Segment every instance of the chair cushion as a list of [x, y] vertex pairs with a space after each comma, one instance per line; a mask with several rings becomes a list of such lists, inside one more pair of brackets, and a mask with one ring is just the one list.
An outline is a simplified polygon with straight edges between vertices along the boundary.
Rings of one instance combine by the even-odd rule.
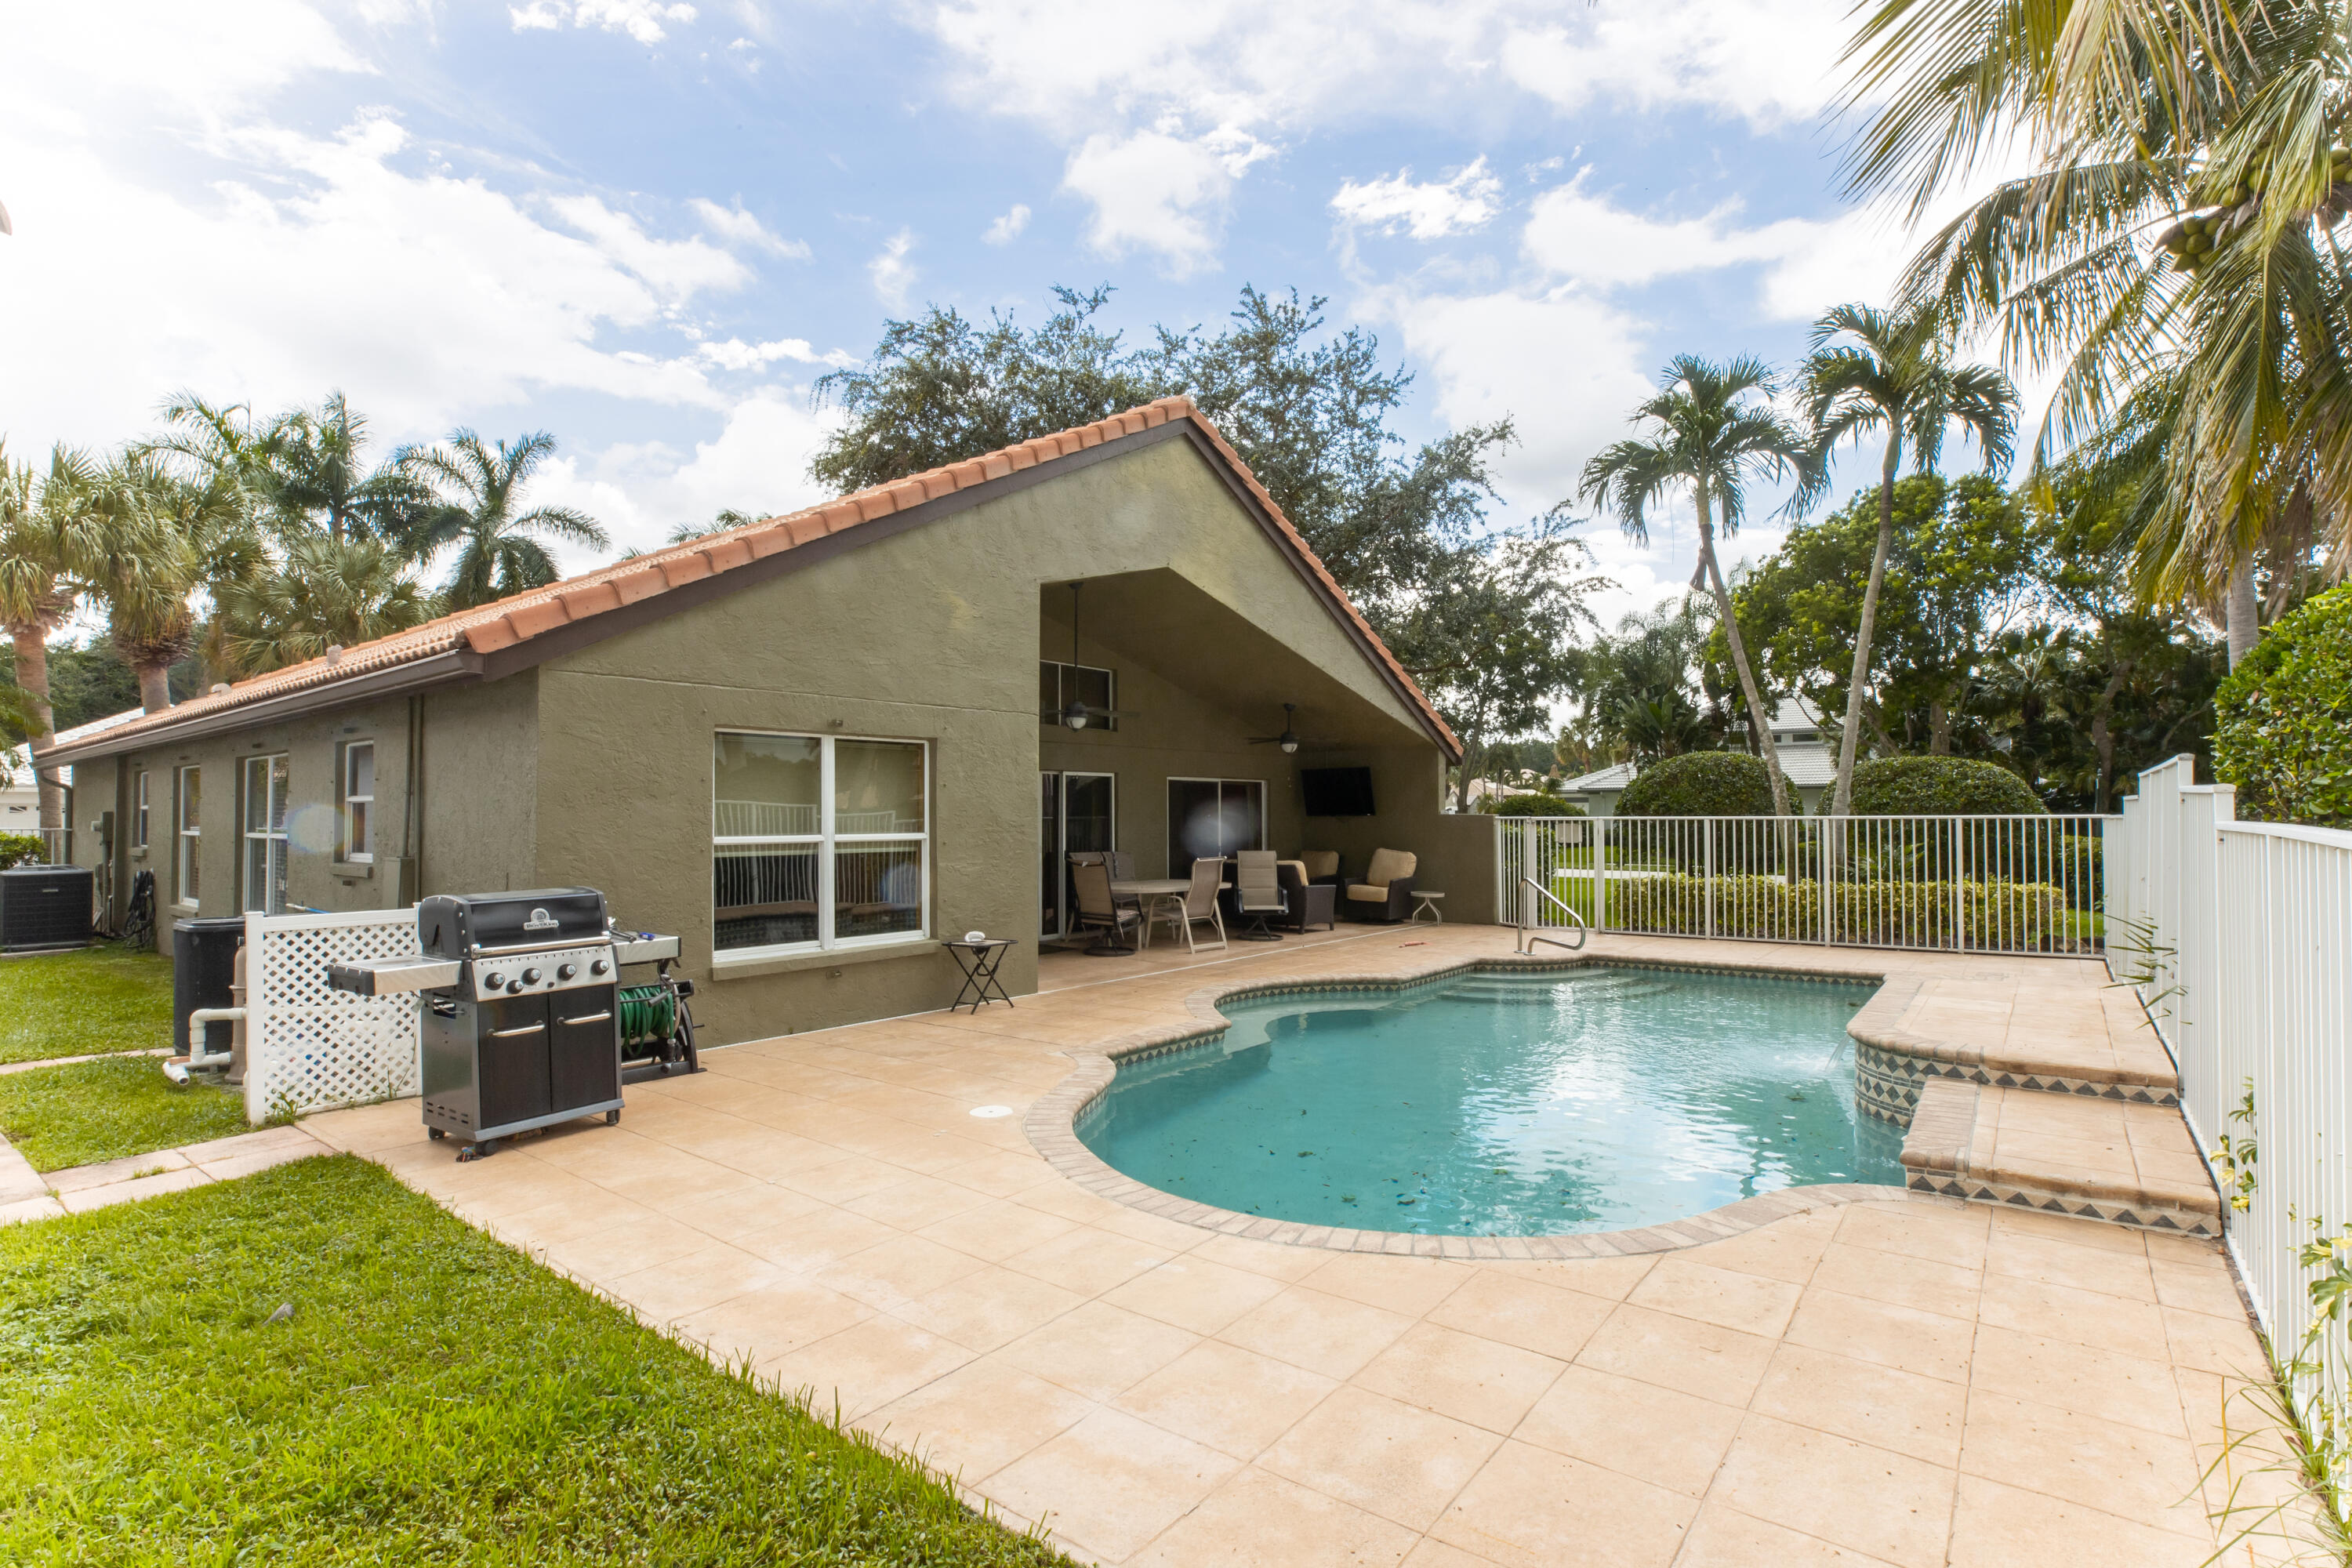
[[1349, 900], [1370, 902], [1385, 903], [1390, 896], [1386, 887], [1363, 884], [1352, 884], [1348, 887], [1347, 893]]
[[1414, 876], [1417, 866], [1417, 857], [1412, 853], [1382, 848], [1375, 851], [1367, 868], [1366, 882], [1383, 888], [1391, 881]]
[[1277, 871], [1287, 871], [1295, 874], [1298, 880], [1303, 883], [1311, 879], [1311, 875], [1303, 860], [1294, 859], [1286, 859], [1277, 862]]
[[1306, 877], [1309, 879], [1335, 876], [1339, 873], [1340, 858], [1338, 852], [1327, 850], [1307, 850], [1300, 853], [1297, 863], [1302, 866]]

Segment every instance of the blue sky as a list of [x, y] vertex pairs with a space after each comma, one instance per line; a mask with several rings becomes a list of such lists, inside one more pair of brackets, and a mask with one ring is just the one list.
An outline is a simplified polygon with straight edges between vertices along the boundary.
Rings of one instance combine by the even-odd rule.
[[[57, 6], [0, 5], [0, 47], [17, 68], [0, 107], [0, 192], [16, 228], [0, 246], [8, 372], [0, 378], [0, 426], [13, 456], [121, 440], [179, 386], [271, 409], [341, 387], [390, 445], [470, 424], [491, 435], [550, 428], [563, 444], [539, 495], [583, 507], [636, 545], [724, 506], [778, 510], [815, 499], [804, 465], [823, 426], [809, 384], [832, 362], [866, 351], [887, 316], [931, 302], [1042, 316], [1052, 283], [1114, 284], [1119, 324], [1215, 322], [1245, 282], [1328, 295], [1331, 319], [1365, 324], [1417, 378], [1408, 435], [1510, 413], [1524, 437], [1505, 465], [1508, 521], [1559, 501], [1669, 353], [1752, 352], [1788, 363], [1820, 309], [1884, 292], [1910, 242], [1885, 216], [1842, 200], [1830, 121], [1844, 5], [1805, 0], [1475, 0], [1121, 7], [1039, 0], [790, 5], [754, 0], [544, 0], [471, 5], [375, 0]], [[1690, 572], [1686, 525], [1637, 552], [1598, 526], [1591, 538], [1623, 589], [1598, 606], [1609, 616], [1678, 586]], [[1770, 547], [1762, 505], [1748, 548]]]

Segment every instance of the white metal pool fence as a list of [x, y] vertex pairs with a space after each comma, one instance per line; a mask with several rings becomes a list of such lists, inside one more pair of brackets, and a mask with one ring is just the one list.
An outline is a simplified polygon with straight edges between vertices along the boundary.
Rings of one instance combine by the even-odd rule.
[[[2227, 1237], [2261, 1321], [2282, 1363], [2311, 1358], [2291, 1390], [2310, 1427], [2342, 1436], [2352, 1337], [2312, 1300], [2311, 1285], [2352, 1264], [2352, 1248], [2307, 1266], [2304, 1249], [2352, 1236], [2352, 832], [2237, 821], [2231, 787], [2194, 784], [2191, 760], [2184, 755], [2146, 772], [2110, 837], [2110, 970], [2136, 987], [2179, 1068], [2189, 1126], [2221, 1181]], [[2340, 1469], [2348, 1457], [2337, 1447], [2326, 1456]]]
[[1570, 926], [1573, 919], [1525, 887], [1529, 879], [1599, 931], [1945, 951], [2092, 955], [2101, 952], [2102, 835], [2115, 819], [2095, 815], [1802, 817], [1717, 816], [1641, 818], [1528, 817], [1504, 821], [1498, 836], [1498, 904], [1512, 923], [1529, 928]]

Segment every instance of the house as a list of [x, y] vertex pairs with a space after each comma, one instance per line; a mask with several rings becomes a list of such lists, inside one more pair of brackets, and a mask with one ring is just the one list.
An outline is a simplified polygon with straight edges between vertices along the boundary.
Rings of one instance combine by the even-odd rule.
[[[1034, 989], [1038, 944], [1072, 921], [1061, 851], [1110, 846], [1132, 854], [1141, 875], [1181, 874], [1194, 856], [1251, 847], [1338, 849], [1353, 870], [1383, 846], [1416, 854], [1419, 885], [1449, 893], [1449, 919], [1494, 919], [1494, 820], [1442, 813], [1442, 785], [1459, 742], [1222, 437], [1185, 399], [1176, 398], [804, 510], [707, 536], [249, 680], [58, 750], [77, 770], [81, 826], [109, 813], [110, 831], [77, 836], [78, 855], [156, 868], [163, 912], [397, 908], [435, 893], [579, 884], [600, 889], [625, 926], [682, 934], [709, 1038], [726, 1042], [943, 1006], [959, 976], [937, 939], [976, 930], [1021, 939], [1002, 973], [1013, 994]], [[1298, 774], [1330, 765], [1368, 768], [1376, 816], [1306, 818]], [[1289, 701], [1316, 743], [1291, 753], [1274, 744]], [[1059, 721], [1072, 700], [1092, 705], [1084, 728]]]
[[[1784, 701], [1776, 706], [1770, 729], [1781, 768], [1797, 799], [1791, 803], [1807, 815], [1819, 815], [1834, 782], [1836, 759], [1819, 721], [1808, 715], [1799, 702]], [[1595, 817], [1614, 816], [1619, 798], [1639, 771], [1633, 763], [1619, 763], [1574, 779], [1560, 786], [1563, 796]]]

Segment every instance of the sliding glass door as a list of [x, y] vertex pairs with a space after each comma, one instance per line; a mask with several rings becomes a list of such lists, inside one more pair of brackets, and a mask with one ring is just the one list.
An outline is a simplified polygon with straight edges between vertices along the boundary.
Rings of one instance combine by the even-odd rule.
[[1041, 776], [1040, 940], [1066, 935], [1076, 920], [1076, 894], [1066, 856], [1076, 851], [1108, 851], [1116, 847], [1115, 777], [1109, 773], [1044, 773]]
[[1172, 778], [1169, 779], [1168, 875], [1179, 878], [1188, 876], [1195, 858], [1227, 857], [1238, 850], [1265, 848], [1265, 784], [1261, 781]]

